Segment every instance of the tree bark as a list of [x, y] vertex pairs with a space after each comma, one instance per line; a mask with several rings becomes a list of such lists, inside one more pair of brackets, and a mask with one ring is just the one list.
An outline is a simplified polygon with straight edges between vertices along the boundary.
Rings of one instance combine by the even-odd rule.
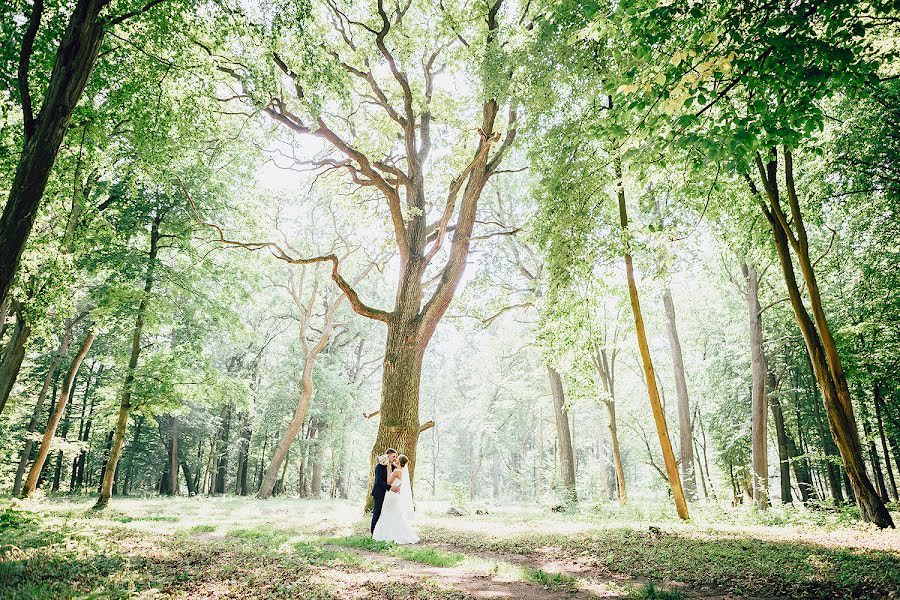
[[237, 459], [238, 467], [238, 472], [236, 478], [236, 489], [235, 491], [237, 495], [245, 496], [249, 494], [249, 487], [247, 477], [249, 465], [249, 451], [252, 432], [252, 425], [249, 413], [243, 413], [241, 434], [238, 443], [238, 455]]
[[565, 503], [571, 503], [577, 501], [577, 495], [574, 457], [571, 434], [565, 402], [562, 380], [558, 372], [552, 366], [547, 367], [552, 395], [557, 432], [557, 448], [559, 456], [560, 473]]
[[82, 362], [89, 350], [94, 340], [94, 333], [89, 330], [79, 352], [73, 360], [68, 372], [52, 415], [49, 421], [36, 457], [25, 483], [23, 495], [27, 496], [34, 492], [40, 474], [50, 450], [51, 443], [63, 412], [67, 404], [75, 377]]
[[30, 25], [21, 49], [19, 65], [19, 90], [22, 98], [25, 134], [23, 148], [0, 221], [0, 303], [6, 299], [15, 276], [22, 253], [33, 226], [50, 174], [63, 141], [73, 112], [82, 95], [98, 56], [106, 25], [99, 15], [108, 2], [104, 0], [80, 0], [76, 2], [60, 42], [39, 113], [36, 118], [32, 118], [32, 105], [28, 88], [31, 46], [40, 23], [43, 1], [39, 0], [33, 4]]
[[148, 254], [148, 262], [143, 292], [139, 305], [131, 340], [131, 352], [122, 391], [117, 420], [112, 443], [104, 472], [99, 495], [95, 508], [101, 509], [107, 506], [112, 495], [116, 469], [122, 450], [131, 404], [133, 388], [138, 361], [141, 351], [141, 340], [145, 315], [153, 285], [160, 238], [160, 227], [165, 213], [158, 212], [153, 220], [150, 235], [150, 246]]
[[693, 435], [689, 400], [683, 355], [679, 336], [677, 331], [675, 309], [670, 289], [666, 287], [663, 294], [663, 301], [666, 318], [667, 333], [673, 365], [673, 373], [675, 381], [679, 421], [680, 456], [681, 460], [680, 465], [685, 491], [689, 500], [696, 500], [697, 492], [693, 451]]
[[665, 464], [667, 477], [678, 515], [683, 521], [689, 518], [688, 509], [668, 431], [666, 420], [660, 399], [654, 370], [647, 340], [634, 273], [633, 262], [628, 246], [628, 220], [621, 166], [617, 161], [616, 168], [616, 182], [621, 229], [626, 240], [626, 248], [624, 257], [630, 300], [647, 389]]
[[752, 484], [754, 502], [758, 508], [764, 509], [769, 507], [767, 441], [768, 425], [767, 392], [768, 366], [763, 344], [763, 333], [758, 293], [759, 277], [754, 264], [744, 263], [741, 268], [747, 285], [747, 296], [749, 316], [749, 330], [752, 380], [751, 393], [751, 440], [753, 475]]
[[[758, 172], [768, 199], [768, 206], [760, 200], [761, 207], [770, 224], [792, 307], [803, 337], [824, 402], [830, 428], [856, 496], [862, 519], [882, 527], [893, 527], [893, 521], [867, 474], [849, 390], [840, 357], [825, 314], [812, 261], [809, 254], [809, 246], [799, 201], [794, 184], [793, 159], [790, 149], [785, 147], [783, 151], [786, 188], [790, 207], [792, 223], [788, 219], [781, 207], [777, 184], [777, 152], [773, 149], [771, 160], [765, 166], [759, 154], [756, 160]], [[813, 316], [807, 312], [796, 280], [791, 254], [792, 247], [800, 267]], [[751, 191], [758, 197], [755, 187], [751, 183]]]
[[[0, 412], [1, 414], [11, 394], [19, 374], [25, 355], [26, 346], [31, 334], [31, 327], [25, 320], [21, 310], [16, 308], [17, 317], [15, 325], [9, 340], [3, 351], [2, 360], [0, 360]], [[13, 301], [13, 306], [18, 308], [18, 303]]]

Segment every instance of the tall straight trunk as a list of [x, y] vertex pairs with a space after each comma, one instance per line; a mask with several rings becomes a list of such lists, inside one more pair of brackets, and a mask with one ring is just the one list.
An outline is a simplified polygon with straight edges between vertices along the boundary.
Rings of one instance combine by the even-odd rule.
[[[774, 393], [769, 394], [769, 403], [776, 429], [776, 436], [779, 458], [780, 481], [781, 497], [782, 503], [790, 503], [793, 501], [791, 489], [790, 469], [791, 457], [788, 450], [788, 434], [785, 425], [783, 412], [779, 397]], [[770, 375], [770, 381], [774, 377]]]
[[890, 486], [891, 497], [896, 501], [900, 500], [898, 493], [897, 485], [891, 463], [891, 455], [885, 433], [882, 414], [882, 406], [883, 400], [881, 396], [881, 389], [880, 384], [876, 381], [873, 385], [873, 398], [878, 431], [885, 459], [885, 464], [888, 476], [888, 482]]
[[178, 457], [179, 451], [178, 436], [179, 438], [179, 421], [177, 415], [173, 415], [171, 419], [170, 428], [170, 452], [169, 473], [170, 477], [169, 490], [172, 495], [179, 495], [179, 468], [180, 462]]
[[543, 478], [544, 470], [544, 460], [545, 456], [544, 443], [544, 429], [543, 410], [539, 406], [537, 418], [538, 441], [537, 446], [537, 459], [535, 465], [535, 500], [538, 504], [543, 496], [544, 482]]
[[229, 452], [229, 444], [231, 428], [231, 422], [233, 410], [233, 405], [229, 404], [225, 408], [225, 414], [224, 419], [219, 431], [220, 437], [217, 446], [218, 453], [215, 456], [215, 470], [213, 494], [226, 494], [226, 489]]
[[321, 499], [322, 495], [324, 462], [324, 449], [321, 444], [321, 440], [317, 440], [312, 452], [313, 462], [311, 483], [312, 489], [312, 496], [316, 499]]
[[17, 319], [10, 338], [5, 347], [0, 362], [0, 412], [1, 414], [11, 394], [19, 374], [25, 355], [26, 346], [31, 334], [31, 327], [25, 320], [21, 311], [17, 310]]
[[123, 385], [117, 420], [112, 443], [104, 472], [99, 495], [95, 508], [101, 509], [107, 506], [112, 495], [116, 468], [120, 458], [129, 416], [136, 369], [141, 351], [141, 340], [145, 315], [153, 285], [160, 238], [160, 227], [165, 213], [158, 212], [152, 222], [150, 237], [150, 246], [148, 254], [148, 262], [143, 291], [139, 305], [132, 334], [130, 356]]
[[39, 28], [43, 9], [43, 0], [37, 0], [33, 5], [28, 28], [23, 39], [19, 60], [19, 91], [23, 107], [24, 143], [3, 213], [0, 217], [0, 303], [7, 298], [24, 248], [33, 226], [50, 174], [63, 141], [73, 112], [82, 95], [96, 61], [107, 24], [99, 15], [108, 2], [104, 0], [77, 0], [61, 39], [37, 118], [33, 117], [29, 85], [29, 64], [33, 43]]
[[557, 432], [557, 448], [559, 455], [560, 474], [563, 487], [564, 501], [568, 503], [577, 501], [574, 454], [573, 450], [571, 434], [565, 402], [562, 380], [558, 372], [553, 367], [547, 366], [554, 408]]
[[79, 352], [72, 361], [54, 410], [49, 421], [36, 457], [25, 483], [23, 495], [28, 496], [36, 489], [38, 479], [50, 450], [51, 444], [61, 417], [66, 407], [75, 377], [82, 362], [89, 350], [94, 340], [94, 333], [89, 330]]
[[660, 398], [646, 334], [634, 273], [633, 262], [628, 246], [628, 220], [622, 176], [621, 165], [616, 163], [616, 182], [621, 229], [626, 240], [626, 249], [624, 257], [631, 306], [647, 389], [665, 464], [667, 477], [678, 515], [683, 521], [689, 518], [687, 504], [682, 486], [679, 472], [669, 436], [665, 415]]
[[[121, 492], [125, 496], [129, 495], [132, 487], [132, 482], [134, 459], [138, 451], [138, 446], [145, 419], [142, 414], [136, 420], [133, 427], [132, 441], [128, 449], [125, 470]], [[114, 479], [113, 494], [118, 493], [116, 481]], [[164, 478], [165, 485], [168, 486], [168, 479]]]
[[47, 394], [55, 377], [62, 358], [67, 352], [68, 346], [71, 337], [72, 323], [67, 321], [58, 347], [48, 369], [27, 427], [27, 438], [20, 456], [16, 472], [13, 489], [13, 496], [18, 496], [21, 491], [22, 480], [35, 443], [30, 436], [36, 429], [40, 412]]
[[[791, 216], [790, 222], [781, 205], [777, 182], [777, 150], [773, 148], [771, 157], [766, 165], [757, 154], [756, 166], [768, 200], [768, 206], [760, 198], [760, 204], [770, 224], [792, 307], [806, 345], [815, 376], [822, 394], [830, 429], [853, 488], [862, 519], [882, 527], [893, 527], [893, 521], [867, 474], [848, 385], [836, 344], [826, 317], [817, 281], [799, 201], [794, 183], [793, 157], [789, 147], [783, 147], [785, 181]], [[801, 270], [812, 315], [807, 312], [795, 275], [791, 254], [792, 247]], [[751, 186], [756, 197], [755, 187]]]
[[196, 481], [193, 477], [189, 466], [185, 460], [181, 458], [180, 462], [181, 470], [184, 475], [188, 492], [188, 496], [193, 496], [197, 495]]
[[767, 440], [768, 427], [767, 422], [768, 409], [767, 404], [767, 362], [763, 342], [763, 332], [758, 292], [759, 280], [755, 265], [745, 262], [741, 267], [747, 286], [747, 297], [749, 316], [749, 331], [752, 381], [751, 390], [751, 441], [753, 476], [752, 485], [754, 502], [758, 508], [766, 509], [769, 505]]
[[694, 471], [693, 438], [691, 415], [683, 355], [679, 336], [677, 331], [675, 309], [670, 289], [666, 287], [663, 294], [663, 301], [666, 318], [666, 327], [672, 360], [676, 391], [679, 420], [679, 435], [680, 465], [684, 486], [688, 499], [693, 500], [697, 498], [697, 489]]

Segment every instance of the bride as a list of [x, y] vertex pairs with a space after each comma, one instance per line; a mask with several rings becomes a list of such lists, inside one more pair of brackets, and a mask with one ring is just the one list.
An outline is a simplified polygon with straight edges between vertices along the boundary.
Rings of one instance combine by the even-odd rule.
[[401, 454], [395, 460], [394, 464], [395, 468], [388, 476], [388, 484], [399, 489], [399, 493], [388, 493], [385, 498], [381, 515], [377, 522], [372, 535], [373, 540], [393, 542], [399, 544], [415, 544], [420, 540], [411, 526], [414, 509], [407, 465], [409, 460], [406, 455]]

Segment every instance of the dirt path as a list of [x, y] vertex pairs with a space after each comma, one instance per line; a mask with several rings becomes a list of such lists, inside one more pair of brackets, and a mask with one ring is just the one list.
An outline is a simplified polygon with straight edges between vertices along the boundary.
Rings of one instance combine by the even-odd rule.
[[357, 549], [339, 548], [353, 553], [371, 562], [389, 567], [389, 570], [360, 573], [349, 573], [337, 570], [319, 571], [323, 582], [345, 584], [336, 590], [342, 594], [347, 593], [347, 598], [357, 598], [351, 593], [354, 588], [358, 589], [361, 581], [383, 583], [389, 585], [391, 581], [432, 580], [442, 585], [459, 591], [473, 598], [510, 598], [526, 600], [574, 600], [598, 598], [629, 598], [622, 587], [616, 593], [609, 590], [568, 589], [548, 588], [538, 583], [527, 582], [511, 576], [463, 565], [455, 567], [438, 567], [393, 557], [385, 554]]

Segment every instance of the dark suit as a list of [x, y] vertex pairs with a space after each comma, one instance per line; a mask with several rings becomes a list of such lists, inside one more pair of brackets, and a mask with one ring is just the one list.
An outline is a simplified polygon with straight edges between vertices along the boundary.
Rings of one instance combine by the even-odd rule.
[[[388, 469], [386, 465], [377, 464], [375, 468], [374, 483], [371, 494], [374, 498], [374, 502], [371, 526], [372, 533], [380, 517], [386, 493], [390, 492], [391, 486], [387, 481], [388, 473]], [[395, 468], [391, 465], [391, 472]]]

